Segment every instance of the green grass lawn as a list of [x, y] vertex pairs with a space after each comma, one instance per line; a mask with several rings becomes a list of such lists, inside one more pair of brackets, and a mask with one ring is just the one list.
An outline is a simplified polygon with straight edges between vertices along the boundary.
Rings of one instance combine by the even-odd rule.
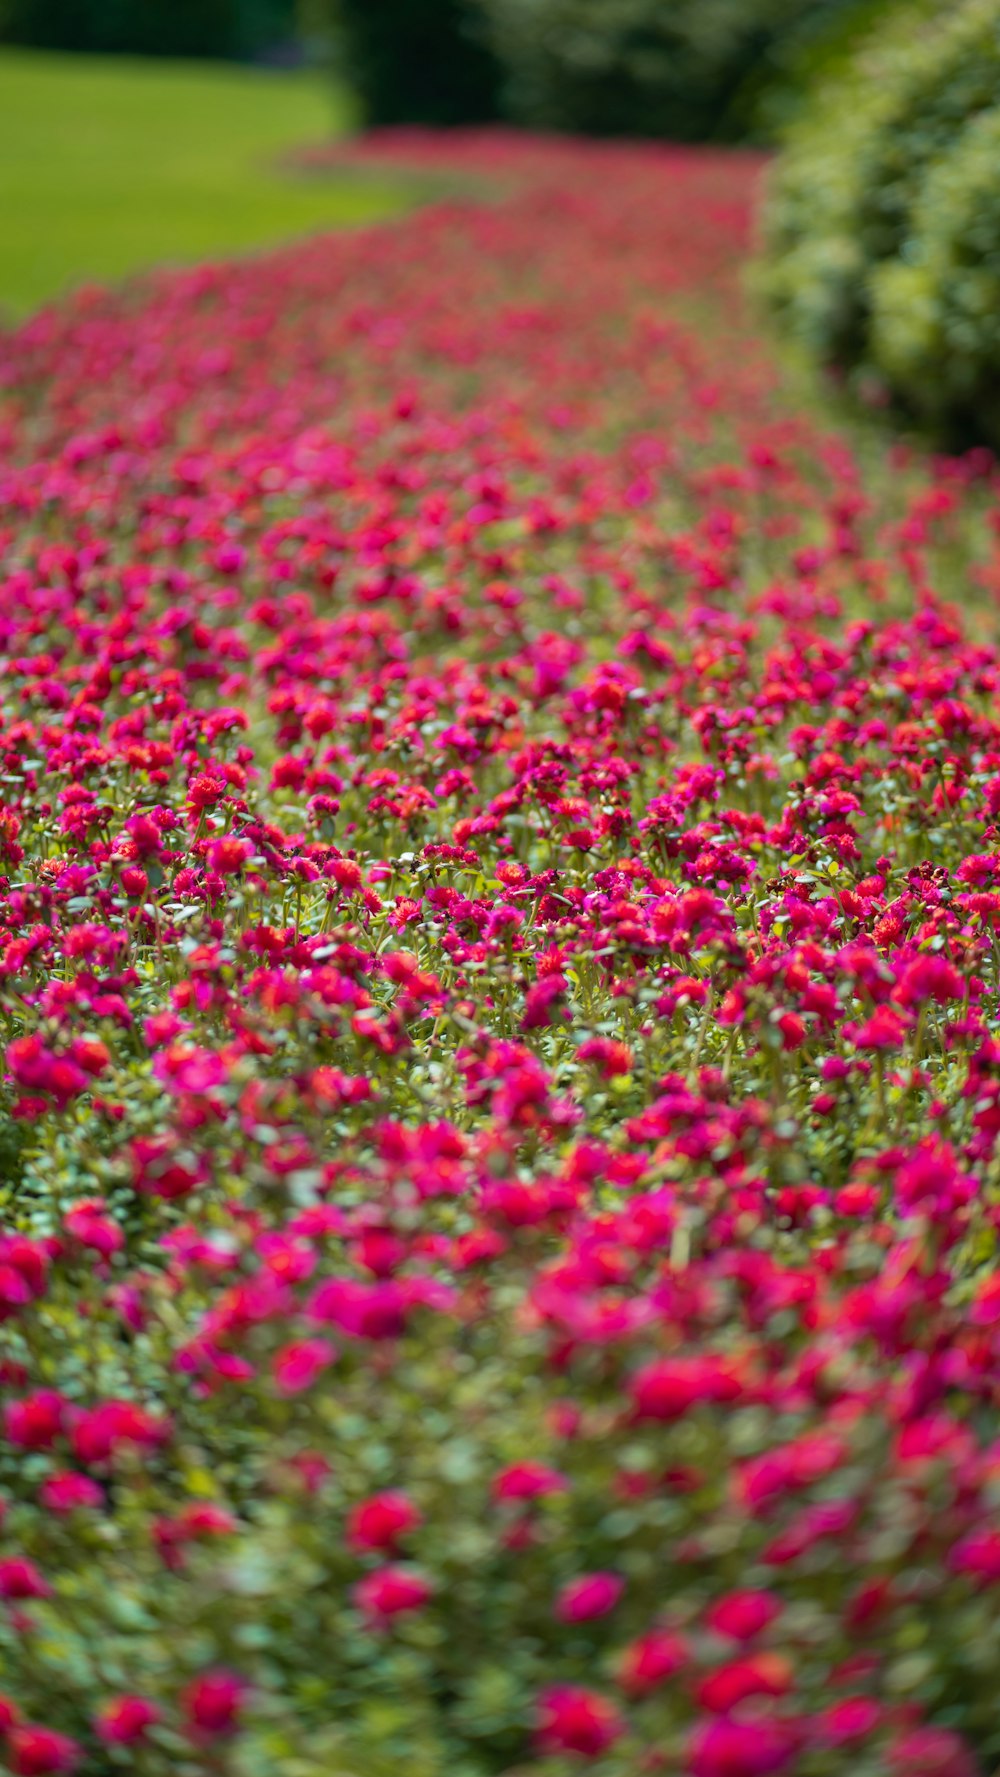
[[192, 260], [243, 251], [320, 228], [359, 223], [389, 214], [413, 199], [413, 189], [404, 182], [343, 174], [299, 179], [278, 164], [285, 151], [348, 130], [352, 121], [350, 100], [339, 96], [317, 74], [230, 67], [216, 64], [148, 61], [3, 50], [0, 61], [0, 319], [15, 319], [76, 283], [112, 280], [153, 263]]

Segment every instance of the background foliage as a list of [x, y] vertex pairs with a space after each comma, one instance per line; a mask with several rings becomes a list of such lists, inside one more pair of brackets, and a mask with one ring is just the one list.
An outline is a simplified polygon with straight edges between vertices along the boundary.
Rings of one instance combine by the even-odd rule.
[[954, 10], [912, 3], [898, 9], [866, 37], [850, 62], [823, 85], [791, 131], [789, 147], [773, 181], [765, 228], [768, 261], [763, 285], [783, 327], [821, 364], [837, 367], [877, 400], [892, 400], [954, 442], [975, 434], [1000, 439], [996, 389], [1000, 360], [996, 299], [998, 267], [996, 121], [1000, 104], [1000, 6], [996, 0], [966, 0]]
[[638, 135], [692, 140], [755, 135], [768, 125], [762, 96], [774, 86], [788, 99], [829, 37], [837, 35], [859, 11], [858, 0], [677, 0], [665, 6], [661, 0], [470, 0], [486, 17], [490, 36], [505, 72], [504, 98], [509, 114], [529, 125], [584, 133]]
[[453, 125], [492, 118], [497, 114], [499, 68], [468, 0], [434, 0], [414, 6], [413, 0], [328, 0], [311, 14], [326, 28], [338, 70], [360, 97], [366, 122], [373, 125], [407, 122]]
[[295, 31], [295, 0], [0, 0], [0, 40], [33, 47], [77, 51], [254, 59], [289, 43]]
[[65, 0], [63, 0], [0, 0], [0, 41], [54, 49], [255, 59], [273, 55], [294, 42], [325, 53], [357, 94], [367, 123], [460, 124], [503, 116], [531, 127], [603, 135], [652, 136], [678, 140], [772, 138], [795, 112], [819, 72], [838, 60], [859, 29], [886, 10], [887, 0]]

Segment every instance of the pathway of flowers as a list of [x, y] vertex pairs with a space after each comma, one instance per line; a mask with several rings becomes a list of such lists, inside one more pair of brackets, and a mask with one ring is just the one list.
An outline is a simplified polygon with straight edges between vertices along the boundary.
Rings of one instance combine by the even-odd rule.
[[365, 151], [490, 180], [388, 227], [76, 297], [0, 341], [0, 1001], [5, 1047], [0, 1258], [0, 1746], [12, 1773], [216, 1777], [463, 1777], [570, 1772], [973, 1777], [1000, 1758], [995, 1672], [1000, 1654], [1000, 1040], [999, 505], [990, 459], [933, 464], [837, 435], [784, 387], [739, 293], [758, 163], [709, 153], [468, 137], [376, 140]]

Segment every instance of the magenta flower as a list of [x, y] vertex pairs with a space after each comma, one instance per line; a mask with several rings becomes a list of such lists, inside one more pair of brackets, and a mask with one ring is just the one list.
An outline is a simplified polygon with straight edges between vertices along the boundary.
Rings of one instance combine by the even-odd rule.
[[624, 1592], [625, 1584], [621, 1577], [608, 1571], [584, 1575], [561, 1588], [555, 1603], [555, 1614], [560, 1621], [567, 1623], [583, 1622], [605, 1615], [613, 1609]]

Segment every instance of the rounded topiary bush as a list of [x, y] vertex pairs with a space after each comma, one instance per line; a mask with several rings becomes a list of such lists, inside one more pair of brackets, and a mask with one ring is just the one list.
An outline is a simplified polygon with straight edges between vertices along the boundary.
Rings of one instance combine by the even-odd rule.
[[968, 0], [947, 12], [922, 0], [898, 9], [862, 44], [848, 66], [822, 88], [813, 109], [795, 125], [772, 183], [765, 211], [763, 288], [785, 331], [818, 360], [876, 388], [950, 436], [997, 435], [988, 392], [994, 365], [1000, 368], [1000, 337], [989, 295], [996, 259], [999, 214], [994, 190], [1000, 183], [993, 118], [1000, 103], [1000, 0]]

